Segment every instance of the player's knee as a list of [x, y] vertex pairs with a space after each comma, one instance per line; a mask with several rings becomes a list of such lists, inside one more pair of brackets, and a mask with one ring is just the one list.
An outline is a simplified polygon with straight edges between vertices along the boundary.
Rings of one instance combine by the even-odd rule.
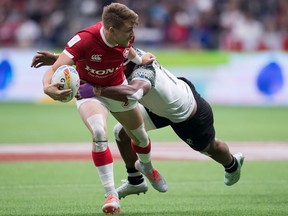
[[136, 144], [136, 145], [141, 147], [145, 147], [147, 146], [149, 142], [149, 138], [144, 126], [144, 122], [143, 124], [141, 124], [138, 128], [134, 130], [130, 130], [130, 131], [134, 136], [138, 140], [134, 140], [134, 144]]
[[200, 151], [201, 153], [210, 157], [213, 155], [214, 155], [215, 150], [218, 148], [218, 144], [214, 138], [202, 151]]
[[103, 120], [103, 116], [99, 114], [94, 114], [96, 115], [93, 115], [88, 118], [87, 117], [87, 122], [90, 127], [90, 128], [92, 135], [93, 139], [98, 140], [107, 140], [106, 136], [105, 125]]
[[104, 128], [98, 125], [98, 126], [93, 127], [92, 132], [92, 134], [93, 140], [98, 141], [100, 141], [107, 140], [106, 133]]
[[211, 153], [210, 155], [207, 151], [203, 150], [204, 151], [200, 151], [200, 153], [209, 157], [211, 157]]
[[121, 141], [121, 134], [122, 130], [124, 130], [123, 126], [119, 123], [118, 123], [114, 126], [113, 131], [113, 133], [115, 138], [117, 141]]
[[100, 126], [93, 128], [92, 136], [93, 138], [93, 149], [97, 152], [101, 152], [106, 150], [108, 146], [108, 143], [106, 133], [103, 127], [98, 127]]
[[92, 136], [93, 140], [93, 148], [98, 152], [104, 151], [106, 150], [108, 145], [106, 132], [103, 120], [102, 115], [93, 115], [87, 119], [87, 121], [91, 129]]

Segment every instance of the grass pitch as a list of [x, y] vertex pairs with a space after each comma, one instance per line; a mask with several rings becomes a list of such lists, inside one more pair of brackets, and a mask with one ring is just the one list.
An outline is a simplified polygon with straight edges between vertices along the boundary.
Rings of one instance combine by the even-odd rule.
[[[283, 172], [287, 167], [287, 161], [246, 161], [243, 167], [241, 180], [234, 186], [225, 186], [223, 182], [223, 168], [212, 161], [154, 161], [155, 165], [166, 177], [169, 187], [167, 193], [160, 193], [154, 190], [149, 183], [149, 191], [145, 194], [129, 196], [121, 200], [121, 215], [156, 216], [162, 215], [173, 216], [187, 215], [204, 216], [232, 216], [269, 216], [273, 215], [284, 216], [288, 214], [288, 202], [287, 198], [288, 184], [288, 172]], [[69, 215], [82, 216], [103, 215], [101, 208], [105, 201], [104, 192], [100, 184], [97, 172], [91, 162], [85, 161], [69, 162], [60, 161], [55, 162], [0, 163], [0, 215], [11, 216], [45, 215], [50, 216]], [[120, 179], [126, 178], [123, 162], [118, 161], [114, 164], [116, 185], [120, 185]]]
[[[243, 168], [242, 177], [239, 183], [230, 187], [225, 186], [223, 182], [223, 168], [211, 160], [209, 161], [153, 161], [156, 166], [166, 178], [169, 188], [167, 193], [159, 193], [150, 186], [146, 195], [125, 197], [121, 202], [121, 215], [156, 216], [162, 215], [173, 216], [187, 215], [204, 216], [231, 216], [269, 216], [273, 215], [281, 216], [288, 215], [288, 202], [287, 198], [288, 182], [287, 161], [246, 161]], [[73, 161], [43, 162], [18, 162], [0, 163], [0, 216], [39, 216], [56, 216], [69, 215], [82, 216], [103, 215], [101, 208], [105, 201], [104, 192], [99, 180], [98, 175], [91, 161]], [[0, 108], [1, 130], [0, 143], [27, 143], [62, 142], [90, 142], [90, 135], [81, 121], [75, 106], [60, 104], [55, 105], [41, 104], [1, 103]], [[288, 141], [287, 127], [288, 107], [231, 107], [213, 106], [217, 136], [228, 141]], [[149, 133], [153, 141], [179, 141], [178, 137], [168, 128]], [[114, 167], [116, 187], [120, 185], [120, 180], [126, 178], [123, 162], [117, 160]], [[112, 130], [115, 121], [111, 115], [109, 119], [109, 139], [114, 141]]]
[[[7, 143], [26, 143], [77, 142], [90, 142], [90, 134], [82, 122], [75, 105], [59, 103], [53, 104], [12, 103], [0, 103], [0, 109], [1, 129], [0, 144]], [[213, 106], [216, 132], [217, 137], [227, 141], [288, 141], [287, 125], [288, 119], [288, 107], [259, 107]], [[152, 141], [180, 141], [170, 127], [165, 128], [149, 132]], [[114, 142], [114, 138], [112, 130], [116, 122], [111, 114], [108, 119], [108, 139]]]

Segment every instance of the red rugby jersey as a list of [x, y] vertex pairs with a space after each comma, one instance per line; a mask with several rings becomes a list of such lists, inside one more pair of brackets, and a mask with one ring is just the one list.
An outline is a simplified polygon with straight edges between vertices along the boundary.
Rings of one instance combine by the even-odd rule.
[[76, 69], [79, 73], [80, 79], [84, 80], [88, 82], [103, 86], [112, 86], [122, 84], [125, 79], [123, 68], [123, 64], [124, 60], [128, 57], [129, 49], [131, 47], [134, 40], [134, 36], [131, 40], [128, 47], [114, 46], [116, 47], [110, 47], [106, 44], [101, 35], [100, 30], [103, 26], [102, 22], [99, 22], [94, 25], [84, 29], [78, 32], [67, 44], [64, 51], [71, 57], [76, 65]]

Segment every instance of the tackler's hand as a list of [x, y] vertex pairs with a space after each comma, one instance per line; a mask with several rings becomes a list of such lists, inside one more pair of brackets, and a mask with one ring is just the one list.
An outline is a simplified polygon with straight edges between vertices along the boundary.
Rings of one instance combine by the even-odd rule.
[[147, 64], [157, 59], [156, 58], [152, 53], [146, 52], [148, 53], [145, 53], [141, 56], [142, 60], [142, 65]]
[[59, 56], [48, 51], [37, 51], [37, 54], [33, 57], [31, 65], [31, 67], [37, 68], [42, 67], [42, 66], [53, 65], [56, 60], [57, 60], [58, 57]]

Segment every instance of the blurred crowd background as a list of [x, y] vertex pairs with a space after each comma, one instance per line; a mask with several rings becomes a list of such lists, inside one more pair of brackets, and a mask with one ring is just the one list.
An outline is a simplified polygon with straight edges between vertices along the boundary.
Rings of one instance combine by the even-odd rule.
[[91, 25], [100, 20], [103, 6], [113, 2], [119, 2], [125, 4], [139, 14], [140, 22], [136, 30], [136, 42], [140, 45], [158, 47], [171, 47], [193, 49], [222, 50], [235, 51], [288, 50], [288, 0], [163, 0], [121, 0], [117, 1], [99, 0], [0, 0], [0, 47], [36, 47], [63, 48], [67, 42], [78, 30]]

